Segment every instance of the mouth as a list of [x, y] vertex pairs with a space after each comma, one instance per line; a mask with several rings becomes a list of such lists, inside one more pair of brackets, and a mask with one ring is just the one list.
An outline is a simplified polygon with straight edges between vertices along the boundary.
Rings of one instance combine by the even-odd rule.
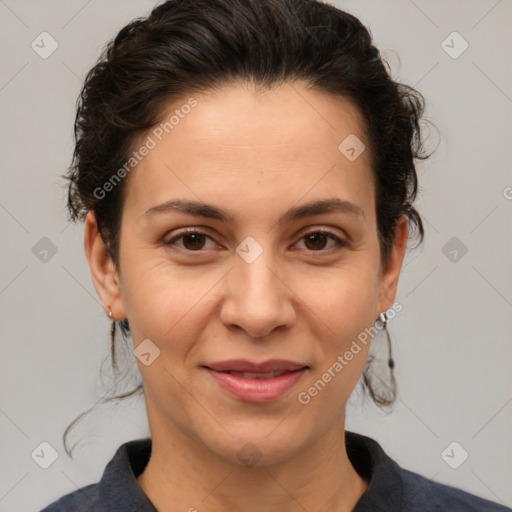
[[248, 402], [264, 402], [275, 401], [282, 397], [294, 387], [309, 368], [309, 366], [302, 363], [283, 360], [273, 360], [260, 363], [255, 363], [245, 360], [231, 360], [202, 366], [225, 393], [237, 399]]
[[[292, 373], [289, 371], [276, 371], [261, 373], [250, 372], [230, 371], [225, 371], [221, 373], [225, 373], [248, 379], [267, 379], [271, 378], [278, 377], [287, 373]], [[299, 371], [298, 369], [294, 371]], [[215, 371], [217, 370], [212, 370]]]
[[309, 366], [304, 363], [281, 359], [273, 359], [257, 363], [244, 359], [231, 359], [233, 360], [228, 360], [210, 363], [204, 367], [206, 367], [219, 372], [230, 372], [253, 373], [262, 374], [276, 372], [289, 372], [298, 370]]

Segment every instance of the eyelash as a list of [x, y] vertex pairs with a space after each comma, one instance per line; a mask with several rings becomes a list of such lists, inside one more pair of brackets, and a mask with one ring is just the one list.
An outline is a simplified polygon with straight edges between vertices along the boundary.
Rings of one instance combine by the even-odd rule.
[[[312, 250], [305, 250], [314, 253], [325, 253], [343, 248], [348, 246], [348, 242], [341, 239], [331, 231], [323, 229], [320, 230], [313, 230], [303, 234], [300, 238], [300, 240], [312, 234], [323, 234], [328, 236], [328, 237], [336, 242], [337, 246], [328, 249]], [[187, 235], [195, 234], [199, 235], [203, 235], [211, 239], [213, 238], [208, 233], [200, 231], [194, 228], [189, 230], [183, 231], [175, 236], [171, 239], [163, 242], [164, 246], [173, 246], [175, 241]], [[200, 253], [205, 251], [200, 249], [196, 251], [187, 249], [183, 247], [178, 247], [188, 253]]]

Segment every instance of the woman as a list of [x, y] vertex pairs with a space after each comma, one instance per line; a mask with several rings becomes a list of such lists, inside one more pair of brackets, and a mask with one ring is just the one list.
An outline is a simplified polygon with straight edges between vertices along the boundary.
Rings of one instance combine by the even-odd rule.
[[171, 0], [155, 8], [148, 18], [136, 20], [124, 27], [86, 78], [77, 114], [75, 155], [68, 177], [71, 220], [85, 220], [85, 249], [94, 285], [109, 318], [123, 330], [130, 334], [142, 378], [151, 438], [123, 443], [106, 469], [100, 482], [64, 496], [43, 511], [212, 511], [263, 510], [410, 511], [507, 510], [502, 506], [402, 469], [371, 439], [345, 430], [345, 404], [361, 376], [375, 402], [386, 405], [394, 400], [393, 360], [390, 352], [388, 375], [373, 378], [368, 353], [371, 339], [401, 307], [394, 298], [411, 227], [423, 238], [423, 222], [413, 205], [417, 184], [414, 158], [422, 158], [419, 124], [423, 109], [421, 94], [391, 79], [368, 32], [356, 18], [329, 5], [311, 0], [211, 0], [188, 3]]

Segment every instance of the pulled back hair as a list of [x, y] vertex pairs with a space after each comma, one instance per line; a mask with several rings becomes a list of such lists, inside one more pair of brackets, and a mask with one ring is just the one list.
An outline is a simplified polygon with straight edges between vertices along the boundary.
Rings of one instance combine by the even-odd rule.
[[[390, 256], [396, 224], [402, 213], [408, 217], [410, 238], [417, 237], [420, 244], [425, 234], [421, 218], [413, 204], [418, 187], [415, 160], [429, 158], [423, 152], [419, 123], [424, 112], [424, 99], [418, 91], [392, 79], [388, 64], [382, 60], [369, 32], [356, 17], [329, 4], [314, 0], [169, 0], [154, 8], [148, 17], [133, 20], [108, 42], [97, 62], [87, 75], [79, 96], [74, 127], [75, 145], [72, 162], [64, 177], [68, 188], [69, 221], [83, 221], [89, 209], [94, 212], [100, 234], [118, 271], [120, 222], [128, 177], [112, 188], [104, 198], [95, 194], [128, 160], [136, 140], [160, 121], [170, 101], [235, 83], [250, 83], [263, 90], [285, 83], [301, 82], [314, 91], [341, 97], [353, 103], [362, 115], [376, 192], [376, 213], [381, 262], [385, 264]], [[379, 394], [365, 373], [363, 385], [378, 406], [391, 405], [397, 396], [394, 386]], [[115, 334], [118, 323], [125, 343], [130, 333], [127, 319], [111, 324], [111, 360], [113, 369], [117, 371]], [[131, 391], [103, 401], [127, 397], [143, 389], [142, 382]], [[88, 411], [74, 420], [64, 432], [64, 447], [70, 456], [65, 440], [70, 427]]]

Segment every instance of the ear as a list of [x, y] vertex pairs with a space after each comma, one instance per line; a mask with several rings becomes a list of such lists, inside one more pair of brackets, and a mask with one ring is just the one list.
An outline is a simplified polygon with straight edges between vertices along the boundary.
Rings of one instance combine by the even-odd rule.
[[408, 220], [407, 216], [403, 215], [398, 219], [395, 230], [393, 243], [388, 261], [385, 266], [381, 271], [380, 280], [379, 303], [379, 310], [378, 314], [387, 310], [392, 306], [395, 300], [399, 277], [407, 245], [408, 231]]
[[107, 315], [110, 309], [112, 313], [113, 320], [123, 320], [126, 316], [120, 290], [120, 281], [113, 262], [110, 256], [99, 231], [93, 210], [89, 210], [86, 216], [85, 222], [84, 239], [84, 247], [94, 286]]

